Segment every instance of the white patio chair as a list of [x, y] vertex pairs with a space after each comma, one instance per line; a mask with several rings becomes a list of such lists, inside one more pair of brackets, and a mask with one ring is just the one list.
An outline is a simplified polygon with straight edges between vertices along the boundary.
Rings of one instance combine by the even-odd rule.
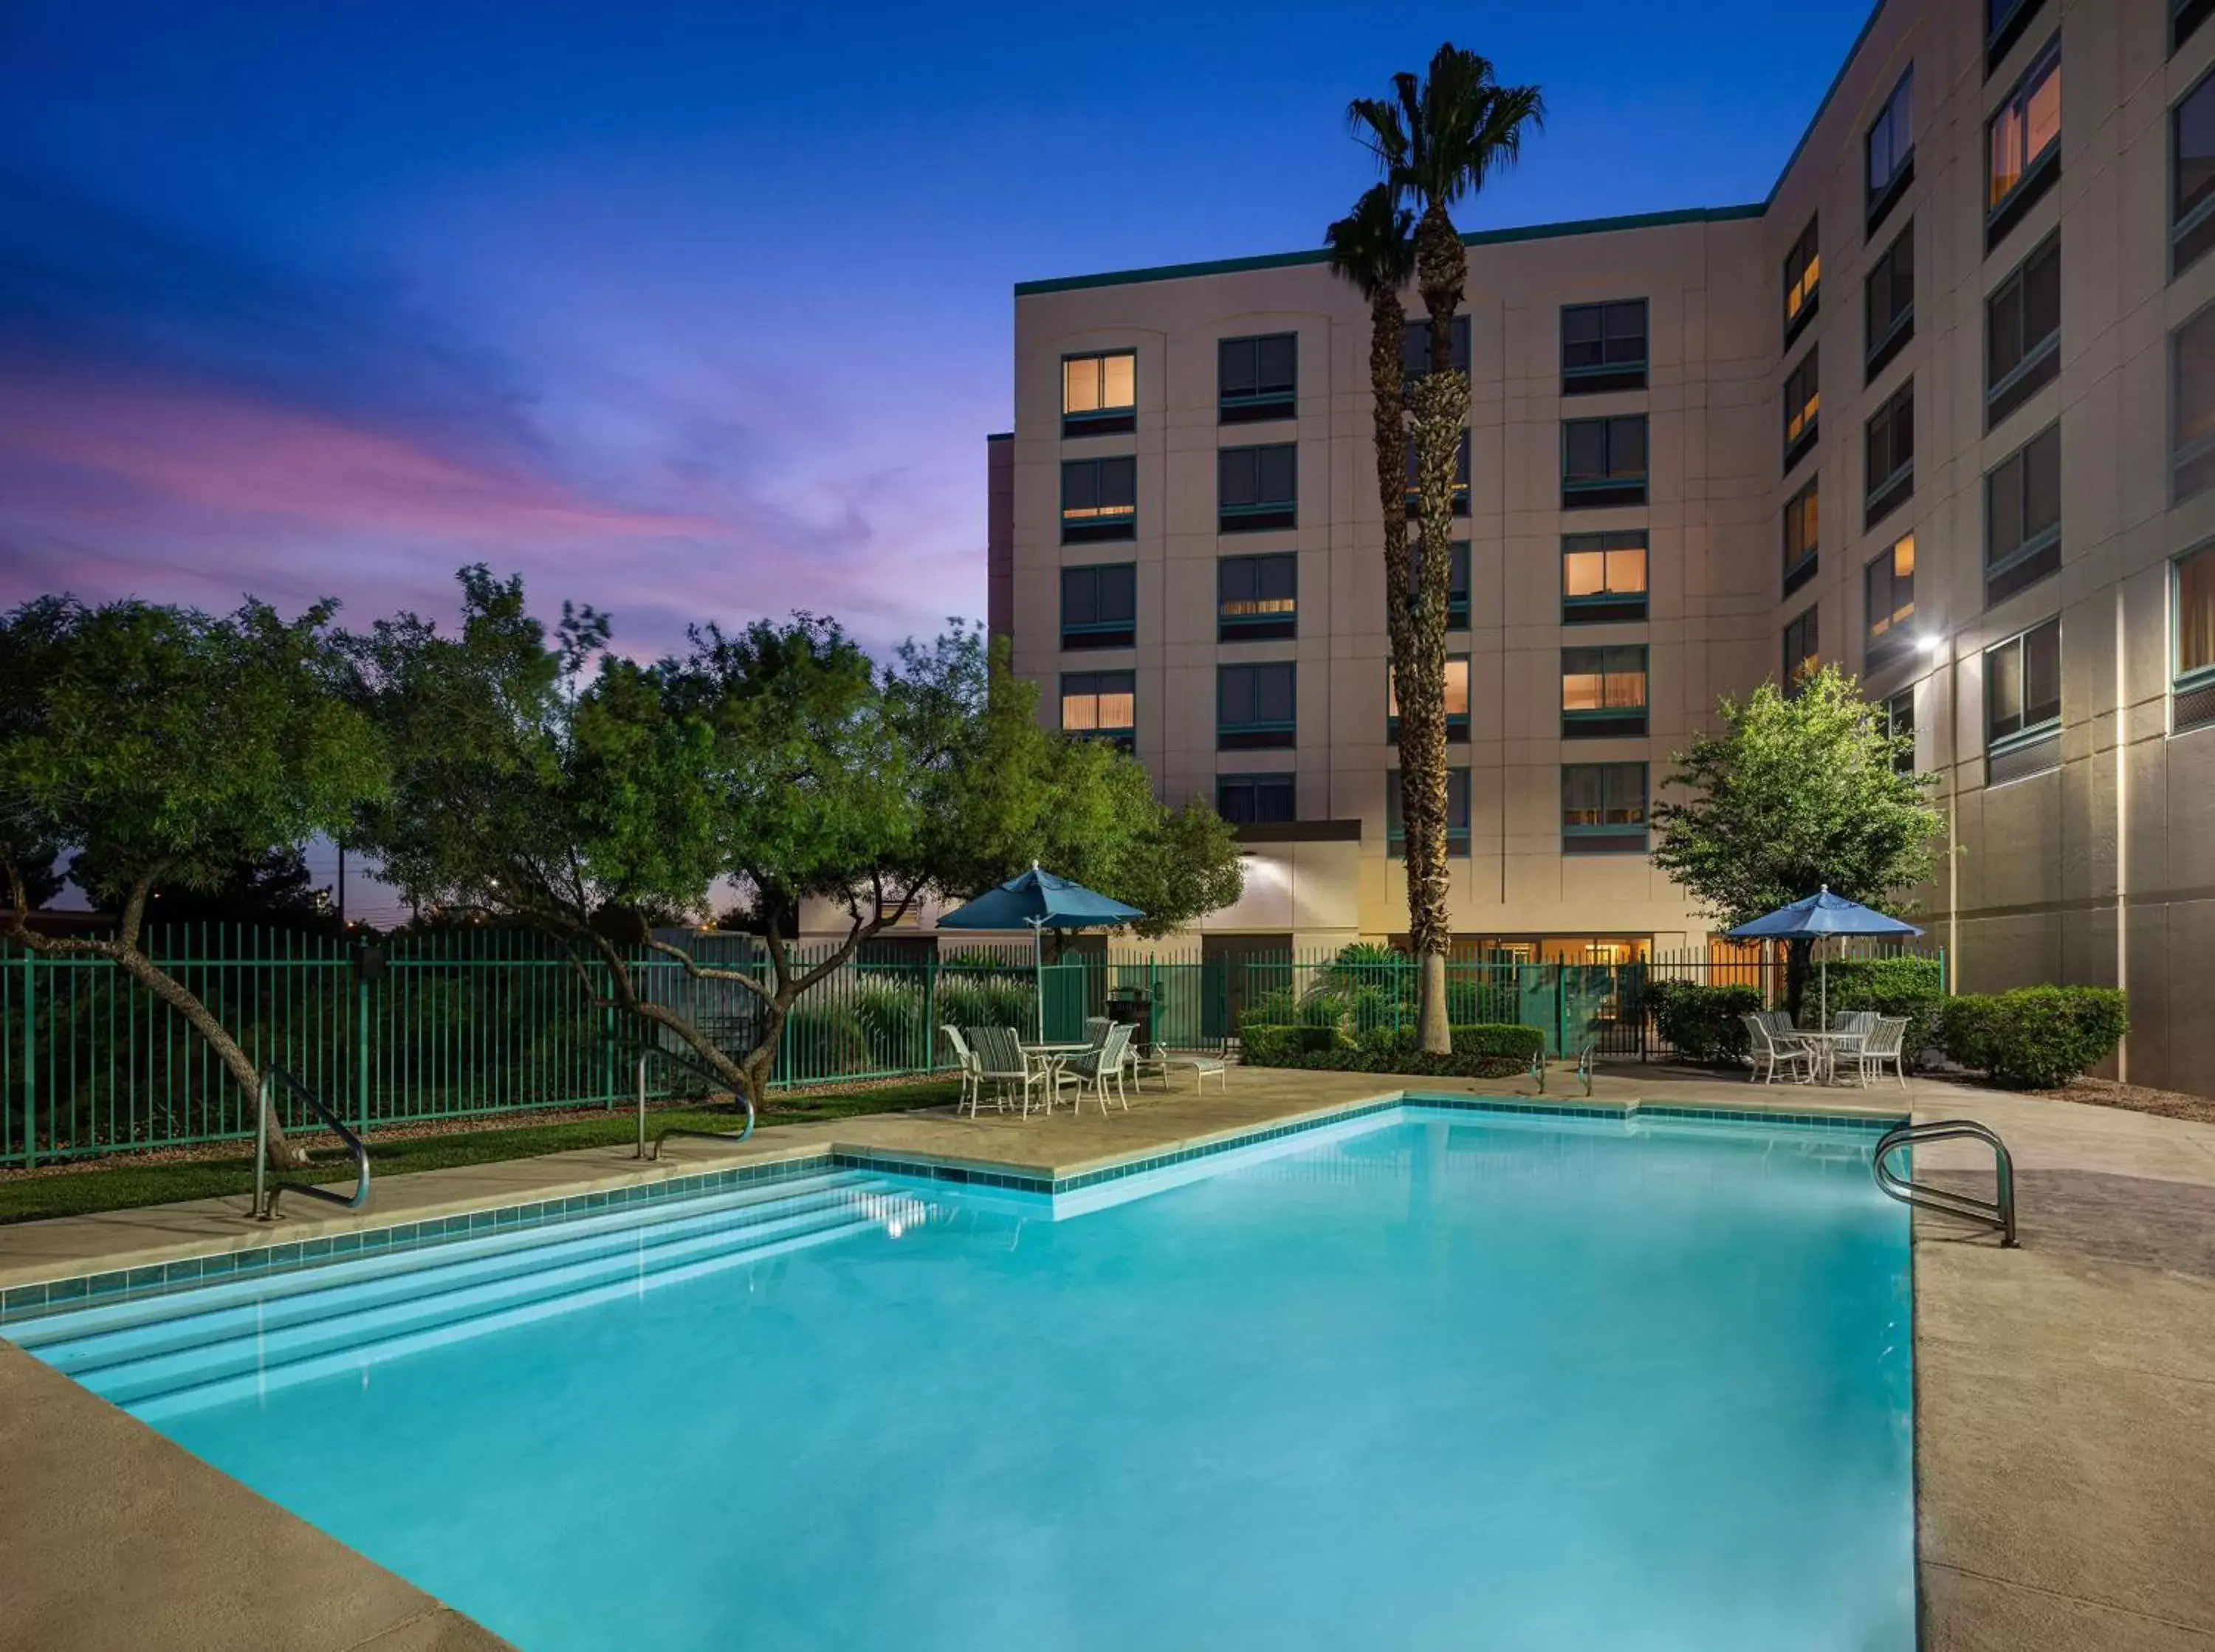
[[1081, 1112], [1082, 1101], [1088, 1090], [1099, 1102], [1103, 1117], [1107, 1111], [1108, 1087], [1111, 1080], [1125, 1111], [1128, 1111], [1128, 1100], [1123, 1086], [1123, 1074], [1134, 1028], [1126, 1022], [1108, 1025], [1104, 1037], [1064, 1069], [1076, 1085], [1075, 1110]]
[[[960, 1089], [956, 1108], [957, 1117], [966, 1105], [972, 1117], [976, 1117], [981, 1102], [983, 1088], [979, 1057], [958, 1027], [949, 1024], [940, 1026], [956, 1059], [960, 1075]], [[997, 1103], [1004, 1111], [1004, 1099]]]
[[1890, 1064], [1901, 1089], [1906, 1089], [1904, 1068], [1904, 1038], [1909, 1025], [1908, 1019], [1877, 1017], [1874, 1029], [1854, 1051], [1859, 1080], [1865, 1087], [1874, 1077], [1881, 1076], [1887, 1064]]
[[1200, 1051], [1174, 1051], [1158, 1042], [1143, 1046], [1134, 1046], [1133, 1086], [1148, 1075], [1160, 1078], [1165, 1092], [1172, 1088], [1168, 1077], [1172, 1067], [1187, 1068], [1194, 1073], [1196, 1094], [1203, 1090], [1206, 1076], [1217, 1076], [1219, 1085], [1227, 1094], [1227, 1062], [1223, 1057]]
[[1020, 1092], [1023, 1116], [1028, 1118], [1034, 1098], [1040, 1099], [1048, 1113], [1065, 1077], [1056, 1062], [1025, 1055], [1013, 1030], [1003, 1027], [974, 1027], [968, 1033], [979, 1061], [979, 1085], [989, 1082], [997, 1086], [1003, 1105]]
[[1774, 1084], [1780, 1066], [1797, 1082], [1811, 1082], [1813, 1075], [1813, 1054], [1804, 1043], [1789, 1033], [1780, 1036], [1772, 1026], [1771, 1013], [1748, 1013], [1740, 1017], [1749, 1033], [1753, 1066], [1748, 1080]]

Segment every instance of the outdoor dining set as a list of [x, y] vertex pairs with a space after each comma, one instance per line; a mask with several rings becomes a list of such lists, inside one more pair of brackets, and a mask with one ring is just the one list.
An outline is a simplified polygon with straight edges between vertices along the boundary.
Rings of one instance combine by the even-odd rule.
[[1905, 1037], [1910, 1024], [1906, 1018], [1887, 1018], [1868, 1011], [1840, 1011], [1829, 1030], [1796, 1028], [1786, 1011], [1750, 1013], [1740, 1017], [1748, 1031], [1753, 1068], [1748, 1079], [1774, 1083], [1780, 1074], [1804, 1084], [1853, 1082], [1865, 1086], [1889, 1069], [1905, 1089]]
[[1035, 1105], [1049, 1113], [1065, 1097], [1077, 1113], [1089, 1098], [1106, 1114], [1111, 1097], [1127, 1112], [1130, 1092], [1148, 1077], [1158, 1078], [1166, 1092], [1173, 1067], [1192, 1070], [1197, 1090], [1211, 1074], [1227, 1086], [1226, 1066], [1222, 1058], [1198, 1052], [1174, 1052], [1157, 1043], [1140, 1044], [1134, 1024], [1101, 1017], [1087, 1019], [1083, 1040], [1023, 1041], [1013, 1029], [999, 1026], [941, 1027], [958, 1063], [961, 1088], [956, 1110], [975, 1117], [988, 1101], [1002, 1112], [1017, 1109], [1028, 1118]]

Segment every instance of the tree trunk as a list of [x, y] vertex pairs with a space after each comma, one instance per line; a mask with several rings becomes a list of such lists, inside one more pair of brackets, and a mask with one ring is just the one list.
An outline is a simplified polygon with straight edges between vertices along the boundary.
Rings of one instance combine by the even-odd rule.
[[1786, 942], [1786, 1006], [1795, 1025], [1798, 1025], [1804, 997], [1804, 990], [1811, 974], [1812, 940], [1795, 938]]
[[1427, 205], [1416, 234], [1417, 276], [1429, 320], [1430, 362], [1415, 396], [1414, 437], [1416, 450], [1420, 582], [1410, 616], [1408, 658], [1398, 676], [1403, 820], [1407, 827], [1407, 857], [1411, 941], [1422, 964], [1419, 1004], [1419, 1046], [1427, 1053], [1446, 1054], [1451, 1049], [1445, 990], [1445, 959], [1451, 943], [1445, 693], [1445, 622], [1450, 591], [1455, 468], [1468, 407], [1468, 379], [1452, 364], [1452, 329], [1465, 280], [1466, 258], [1460, 239], [1442, 205]]

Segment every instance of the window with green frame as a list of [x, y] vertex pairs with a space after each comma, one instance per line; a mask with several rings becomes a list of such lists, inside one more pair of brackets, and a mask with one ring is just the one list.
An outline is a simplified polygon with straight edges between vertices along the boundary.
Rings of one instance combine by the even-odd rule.
[[1644, 854], [1647, 847], [1648, 766], [1641, 762], [1588, 764], [1564, 764], [1562, 768], [1562, 854]]
[[1915, 613], [1916, 536], [1909, 532], [1865, 566], [1864, 576], [1866, 621], [1863, 670], [1869, 672], [1899, 658], [1908, 649], [1910, 634], [1906, 627]]
[[2059, 236], [2057, 229], [1998, 285], [1986, 300], [1986, 428], [1989, 431], [2059, 376], [2061, 316]]
[[2052, 743], [2057, 751], [2062, 718], [2059, 619], [2056, 617], [1984, 652], [1987, 733], [1988, 782], [2013, 779], [2058, 762], [2058, 756], [2033, 766], [2003, 761], [2028, 749]]
[[1126, 750], [1133, 749], [1135, 724], [1135, 674], [1131, 670], [1063, 673], [1060, 682], [1061, 728], [1065, 731], [1107, 740]]
[[1563, 306], [1562, 311], [1562, 392], [1564, 395], [1645, 389], [1648, 358], [1648, 310], [1646, 298]]
[[2207, 544], [2178, 559], [2174, 565], [2173, 609], [2175, 615], [2173, 676], [2173, 732], [2215, 725], [2215, 546]]
[[1296, 744], [1296, 680], [1294, 663], [1286, 661], [1218, 665], [1218, 750], [1289, 749]]
[[1820, 664], [1819, 644], [1819, 607], [1810, 607], [1788, 622], [1782, 633], [1782, 680], [1787, 696], [1795, 694], [1801, 688], [1804, 674], [1813, 672]]
[[[1447, 773], [1447, 846], [1449, 857], [1466, 857], [1471, 851], [1471, 800], [1470, 772], [1467, 768], [1451, 768]], [[1400, 772], [1388, 769], [1385, 778], [1387, 854], [1390, 859], [1404, 858], [1405, 837]]]
[[[1470, 478], [1470, 432], [1464, 428], [1459, 435], [1455, 461], [1454, 491], [1451, 510], [1455, 516], [1468, 516], [1470, 508], [1469, 495]], [[1418, 456], [1412, 435], [1407, 444], [1405, 468], [1407, 514], [1411, 519], [1419, 514], [1420, 502], [1417, 483]]]
[[1286, 823], [1297, 819], [1295, 776], [1288, 773], [1221, 774], [1218, 779], [1217, 811], [1224, 819], [1234, 824]]
[[1642, 737], [1647, 731], [1648, 669], [1646, 645], [1564, 648], [1562, 652], [1562, 733], [1563, 737]]
[[1987, 32], [1985, 73], [1988, 77], [1997, 67], [2040, 9], [2044, 0], [1986, 0]]
[[1061, 577], [1061, 645], [1064, 650], [1130, 647], [1135, 644], [1135, 563], [1064, 567]]
[[2171, 336], [2171, 387], [2172, 406], [2171, 455], [2173, 499], [2180, 503], [2215, 484], [2215, 303], [2203, 308]]
[[1643, 504], [1647, 501], [1648, 454], [1647, 418], [1643, 413], [1562, 421], [1562, 509], [1592, 508]]
[[1782, 389], [1783, 443], [1782, 474], [1789, 474], [1804, 456], [1813, 450], [1819, 439], [1819, 345], [1813, 342], [1785, 378]]
[[1782, 594], [1788, 597], [1813, 578], [1819, 567], [1819, 476], [1813, 477], [1786, 505], [1783, 515], [1782, 541]]
[[1614, 532], [1566, 535], [1562, 537], [1562, 621], [1566, 624], [1644, 621], [1647, 615], [1647, 535], [1644, 529]]
[[1986, 251], [1991, 253], [2057, 180], [2060, 168], [2059, 140], [2062, 119], [2061, 40], [2058, 33], [2040, 52], [1987, 123], [1988, 174]]
[[1985, 478], [1987, 536], [1985, 578], [1987, 603], [1996, 603], [2058, 571], [2062, 560], [2061, 456], [2059, 425], [2050, 425], [1998, 464]]
[[1865, 428], [1865, 470], [1864, 531], [1912, 497], [1914, 487], [1913, 379], [1909, 379], [1871, 417]]
[[[1427, 373], [1430, 358], [1430, 330], [1428, 320], [1410, 320], [1404, 324], [1402, 351], [1403, 375], [1409, 382]], [[1466, 314], [1455, 315], [1451, 325], [1451, 367], [1467, 375], [1471, 367], [1470, 320]]]
[[1066, 356], [1063, 359], [1063, 435], [1067, 437], [1126, 432], [1135, 430], [1135, 351], [1122, 350]]
[[1783, 266], [1784, 346], [1787, 350], [1819, 311], [1820, 269], [1818, 216], [1812, 216], [1804, 231], [1788, 254]]
[[1083, 543], [1134, 538], [1136, 456], [1118, 456], [1064, 461], [1061, 467], [1061, 525], [1063, 543]]
[[1218, 560], [1218, 641], [1232, 642], [1284, 639], [1298, 635], [1298, 557], [1291, 552], [1265, 555], [1224, 557]]
[[1218, 340], [1218, 422], [1224, 425], [1266, 421], [1293, 417], [1297, 410], [1298, 338], [1295, 333], [1278, 333]]
[[2170, 113], [2171, 153], [2170, 161], [2172, 279], [2215, 248], [2215, 70], [2203, 75]]
[[[1448, 738], [1451, 741], [1467, 741], [1470, 725], [1470, 656], [1449, 654], [1445, 663], [1445, 677], [1444, 699]], [[1395, 673], [1388, 662], [1387, 740], [1398, 738], [1398, 713]]]
[[[1450, 543], [1450, 554], [1446, 622], [1448, 630], [1466, 629], [1470, 626], [1470, 565], [1469, 543], [1465, 541], [1454, 541]], [[1409, 535], [1409, 590], [1411, 597], [1420, 591], [1421, 575], [1421, 548], [1414, 535]]]
[[1866, 229], [1871, 236], [1912, 183], [1915, 171], [1912, 122], [1912, 65], [1909, 66], [1865, 135], [1866, 176]]
[[1869, 382], [1913, 340], [1914, 324], [1913, 223], [1911, 219], [1873, 266], [1865, 281], [1865, 383]]
[[1915, 743], [1916, 731], [1914, 686], [1910, 685], [1892, 695], [1884, 704], [1885, 725], [1888, 737], [1906, 741], [1905, 748], [1895, 752], [1893, 764], [1896, 773], [1913, 773], [1916, 768]]
[[1293, 443], [1221, 449], [1218, 452], [1218, 532], [1228, 533], [1288, 528], [1297, 525], [1297, 446]]

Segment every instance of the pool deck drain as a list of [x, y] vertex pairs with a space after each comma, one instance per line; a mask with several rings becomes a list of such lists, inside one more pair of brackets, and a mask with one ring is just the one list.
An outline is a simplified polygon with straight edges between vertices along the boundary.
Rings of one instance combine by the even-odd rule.
[[[2014, 1147], [2023, 1205], [2024, 1249], [2008, 1252], [1941, 1218], [1915, 1221], [1918, 1568], [1926, 1648], [2215, 1652], [2215, 1127], [1919, 1080], [1908, 1091], [1813, 1091], [1649, 1069], [1602, 1074], [1592, 1100], [1617, 1117], [1624, 1105], [1983, 1118]], [[505, 1643], [8, 1344], [0, 1345], [0, 1649], [268, 1644], [302, 1648], [487, 1648]], [[246, 1221], [244, 1199], [221, 1199], [0, 1228], [0, 1293], [50, 1281], [393, 1227], [824, 1155], [936, 1163], [1046, 1184], [1071, 1182], [1408, 1092], [1528, 1095], [1528, 1083], [1455, 1084], [1348, 1074], [1233, 1070], [1227, 1094], [1150, 1092], [1108, 1117], [887, 1115], [767, 1129], [743, 1147], [684, 1142], [656, 1166], [604, 1147], [391, 1178], [361, 1214], [297, 1209], [275, 1234]], [[1969, 1147], [1920, 1149], [1918, 1173], [1990, 1178]]]

